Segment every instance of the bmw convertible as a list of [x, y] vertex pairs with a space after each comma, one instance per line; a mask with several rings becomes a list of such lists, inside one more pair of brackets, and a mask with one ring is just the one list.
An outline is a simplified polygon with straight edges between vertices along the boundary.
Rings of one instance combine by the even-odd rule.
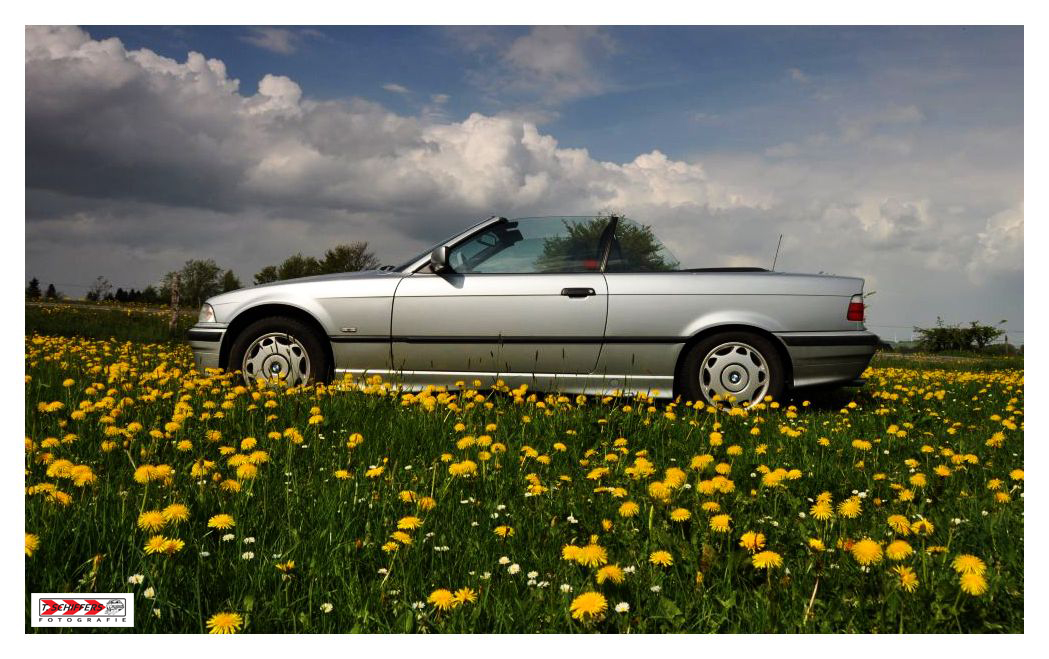
[[648, 227], [621, 216], [489, 218], [397, 267], [288, 280], [228, 292], [208, 299], [188, 337], [198, 369], [237, 370], [248, 384], [277, 377], [288, 385], [377, 375], [408, 390], [467, 382], [474, 386], [527, 384], [535, 390], [590, 394], [647, 394], [654, 397], [681, 396], [688, 400], [745, 405], [781, 396], [790, 388], [857, 383], [878, 345], [878, 337], [864, 329], [863, 279], [849, 277], [785, 273], [756, 268], [684, 268]]

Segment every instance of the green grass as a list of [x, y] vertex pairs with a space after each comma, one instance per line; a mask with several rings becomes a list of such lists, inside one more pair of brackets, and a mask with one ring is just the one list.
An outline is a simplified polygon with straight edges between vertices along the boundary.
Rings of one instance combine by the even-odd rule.
[[27, 335], [35, 333], [50, 335], [147, 342], [158, 342], [183, 339], [187, 330], [196, 322], [196, 313], [191, 310], [182, 310], [174, 334], [170, 330], [170, 309], [140, 305], [121, 305], [101, 303], [66, 302], [42, 302], [25, 305], [25, 330]]
[[[25, 529], [39, 537], [39, 548], [24, 561], [27, 592], [135, 592], [137, 632], [201, 632], [215, 612], [237, 612], [247, 632], [583, 632], [1023, 632], [1023, 479], [1010, 471], [1023, 468], [1023, 370], [874, 369], [865, 388], [740, 415], [627, 399], [553, 398], [530, 392], [464, 392], [399, 395], [379, 386], [247, 391], [227, 378], [196, 375], [185, 346], [34, 336], [26, 338], [26, 487], [49, 483], [71, 497], [66, 506], [45, 492], [26, 494]], [[156, 532], [186, 544], [171, 556], [143, 552], [151, 533], [135, 527], [140, 513], [174, 503], [188, 505], [190, 518]], [[564, 545], [586, 545], [594, 535], [612, 563], [631, 570], [622, 584], [596, 583], [595, 569], [561, 559]], [[896, 536], [910, 543], [915, 552], [900, 563], [884, 560], [865, 569], [844, 547], [867, 536], [885, 545]], [[950, 561], [961, 553], [975, 554], [987, 564], [985, 594], [963, 594]], [[858, 517], [816, 521], [809, 510], [820, 493], [829, 491], [835, 505], [864, 492]], [[784, 564], [769, 571], [755, 568], [739, 540], [744, 531], [759, 531]], [[608, 608], [600, 621], [580, 622], [570, 615], [572, 599], [587, 590], [603, 594]], [[476, 589], [479, 600], [442, 612], [425, 601], [435, 589]], [[895, 535], [886, 523], [890, 514], [929, 519], [935, 527], [930, 535]], [[418, 516], [423, 522], [395, 552], [382, 549], [405, 516]], [[649, 488], [676, 466], [687, 475], [663, 503]], [[703, 502], [714, 502], [732, 518], [730, 533], [713, 532]], [[136, 467], [171, 465], [171, 482], [135, 482]], [[236, 455], [268, 454], [254, 478], [238, 477]], [[761, 468], [799, 469], [801, 476], [772, 487], [762, 485]], [[78, 487], [54, 461], [88, 466], [95, 480]], [[898, 587], [893, 565], [912, 568], [920, 583], [912, 594]], [[230, 541], [207, 521], [222, 512], [236, 519]], [[704, 494], [722, 463], [734, 489]], [[468, 459], [478, 465], [475, 476], [453, 477], [448, 467]], [[669, 550], [675, 563], [664, 569], [648, 562], [650, 552]], [[655, 471], [634, 479], [628, 471], [643, 456]], [[639, 503], [639, 515], [624, 519], [617, 511], [625, 500]], [[403, 492], [436, 500], [433, 510], [420, 510]], [[1009, 502], [996, 502], [991, 479], [1000, 479]], [[215, 462], [205, 477], [190, 472], [202, 459]], [[694, 456], [713, 456], [702, 471], [690, 468]], [[274, 566], [289, 559], [296, 563], [288, 579]], [[689, 510], [687, 522], [671, 522], [670, 510]], [[501, 539], [493, 530], [504, 524], [514, 528], [513, 536]], [[926, 487], [909, 483], [916, 471], [926, 475]], [[360, 446], [346, 446], [352, 432], [364, 435]], [[975, 462], [952, 462], [951, 454], [975, 456]], [[809, 548], [812, 537], [826, 544], [824, 553]], [[941, 464], [951, 468], [946, 478], [933, 472]], [[222, 488], [229, 481], [239, 482], [239, 493]], [[1000, 448], [986, 443], [1001, 431]], [[62, 402], [50, 413], [38, 405]], [[618, 498], [603, 487], [625, 489]], [[624, 601], [630, 612], [612, 610]]]

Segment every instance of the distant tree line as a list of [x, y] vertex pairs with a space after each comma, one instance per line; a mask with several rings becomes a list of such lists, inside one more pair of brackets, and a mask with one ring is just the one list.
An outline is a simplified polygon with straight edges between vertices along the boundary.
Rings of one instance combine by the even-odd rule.
[[[114, 288], [106, 277], [98, 276], [85, 295], [88, 301], [112, 301], [124, 303], [170, 304], [173, 284], [178, 274], [180, 306], [198, 308], [209, 297], [241, 288], [241, 281], [232, 270], [222, 268], [212, 259], [187, 261], [180, 270], [166, 273], [157, 286], [150, 285], [140, 290], [134, 289]], [[381, 263], [368, 248], [368, 243], [361, 241], [336, 246], [326, 251], [321, 259], [299, 253], [285, 259], [280, 265], [267, 266], [254, 276], [254, 283], [260, 284], [314, 275], [374, 269]], [[25, 290], [26, 298], [56, 300], [64, 297], [51, 283], [42, 294], [39, 280], [33, 277]]]
[[27, 299], [40, 299], [42, 296], [44, 299], [55, 300], [64, 298], [63, 294], [57, 291], [54, 284], [50, 283], [44, 293], [41, 293], [39, 280], [34, 277], [29, 283], [26, 289], [25, 294]]
[[[984, 325], [973, 321], [967, 326], [945, 324], [941, 318], [937, 318], [936, 326], [929, 328], [914, 327], [914, 331], [920, 338], [921, 347], [925, 350], [936, 352], [955, 350], [969, 351], [973, 350], [982, 351], [991, 343], [1005, 334], [1004, 330], [992, 325]], [[1003, 320], [997, 324], [1002, 326], [1007, 321]]]

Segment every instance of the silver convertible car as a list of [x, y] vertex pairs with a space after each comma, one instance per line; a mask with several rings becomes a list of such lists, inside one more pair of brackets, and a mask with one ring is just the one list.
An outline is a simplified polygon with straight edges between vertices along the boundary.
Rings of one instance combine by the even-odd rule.
[[863, 279], [846, 277], [783, 273], [754, 268], [683, 268], [647, 227], [620, 216], [490, 218], [399, 266], [380, 270], [300, 278], [233, 291], [208, 299], [188, 336], [198, 368], [238, 369], [249, 384], [260, 378], [282, 378], [290, 385], [341, 378], [377, 375], [409, 389], [466, 382], [525, 384], [536, 390], [591, 394], [634, 393], [746, 405], [800, 386], [855, 384], [873, 356], [879, 337], [864, 330]]

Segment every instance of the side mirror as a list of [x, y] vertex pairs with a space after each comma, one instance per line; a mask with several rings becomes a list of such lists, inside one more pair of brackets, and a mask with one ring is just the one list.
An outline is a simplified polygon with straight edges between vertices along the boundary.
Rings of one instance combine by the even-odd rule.
[[433, 272], [439, 274], [452, 271], [448, 263], [448, 250], [447, 246], [438, 246], [431, 251], [430, 260], [430, 267]]

